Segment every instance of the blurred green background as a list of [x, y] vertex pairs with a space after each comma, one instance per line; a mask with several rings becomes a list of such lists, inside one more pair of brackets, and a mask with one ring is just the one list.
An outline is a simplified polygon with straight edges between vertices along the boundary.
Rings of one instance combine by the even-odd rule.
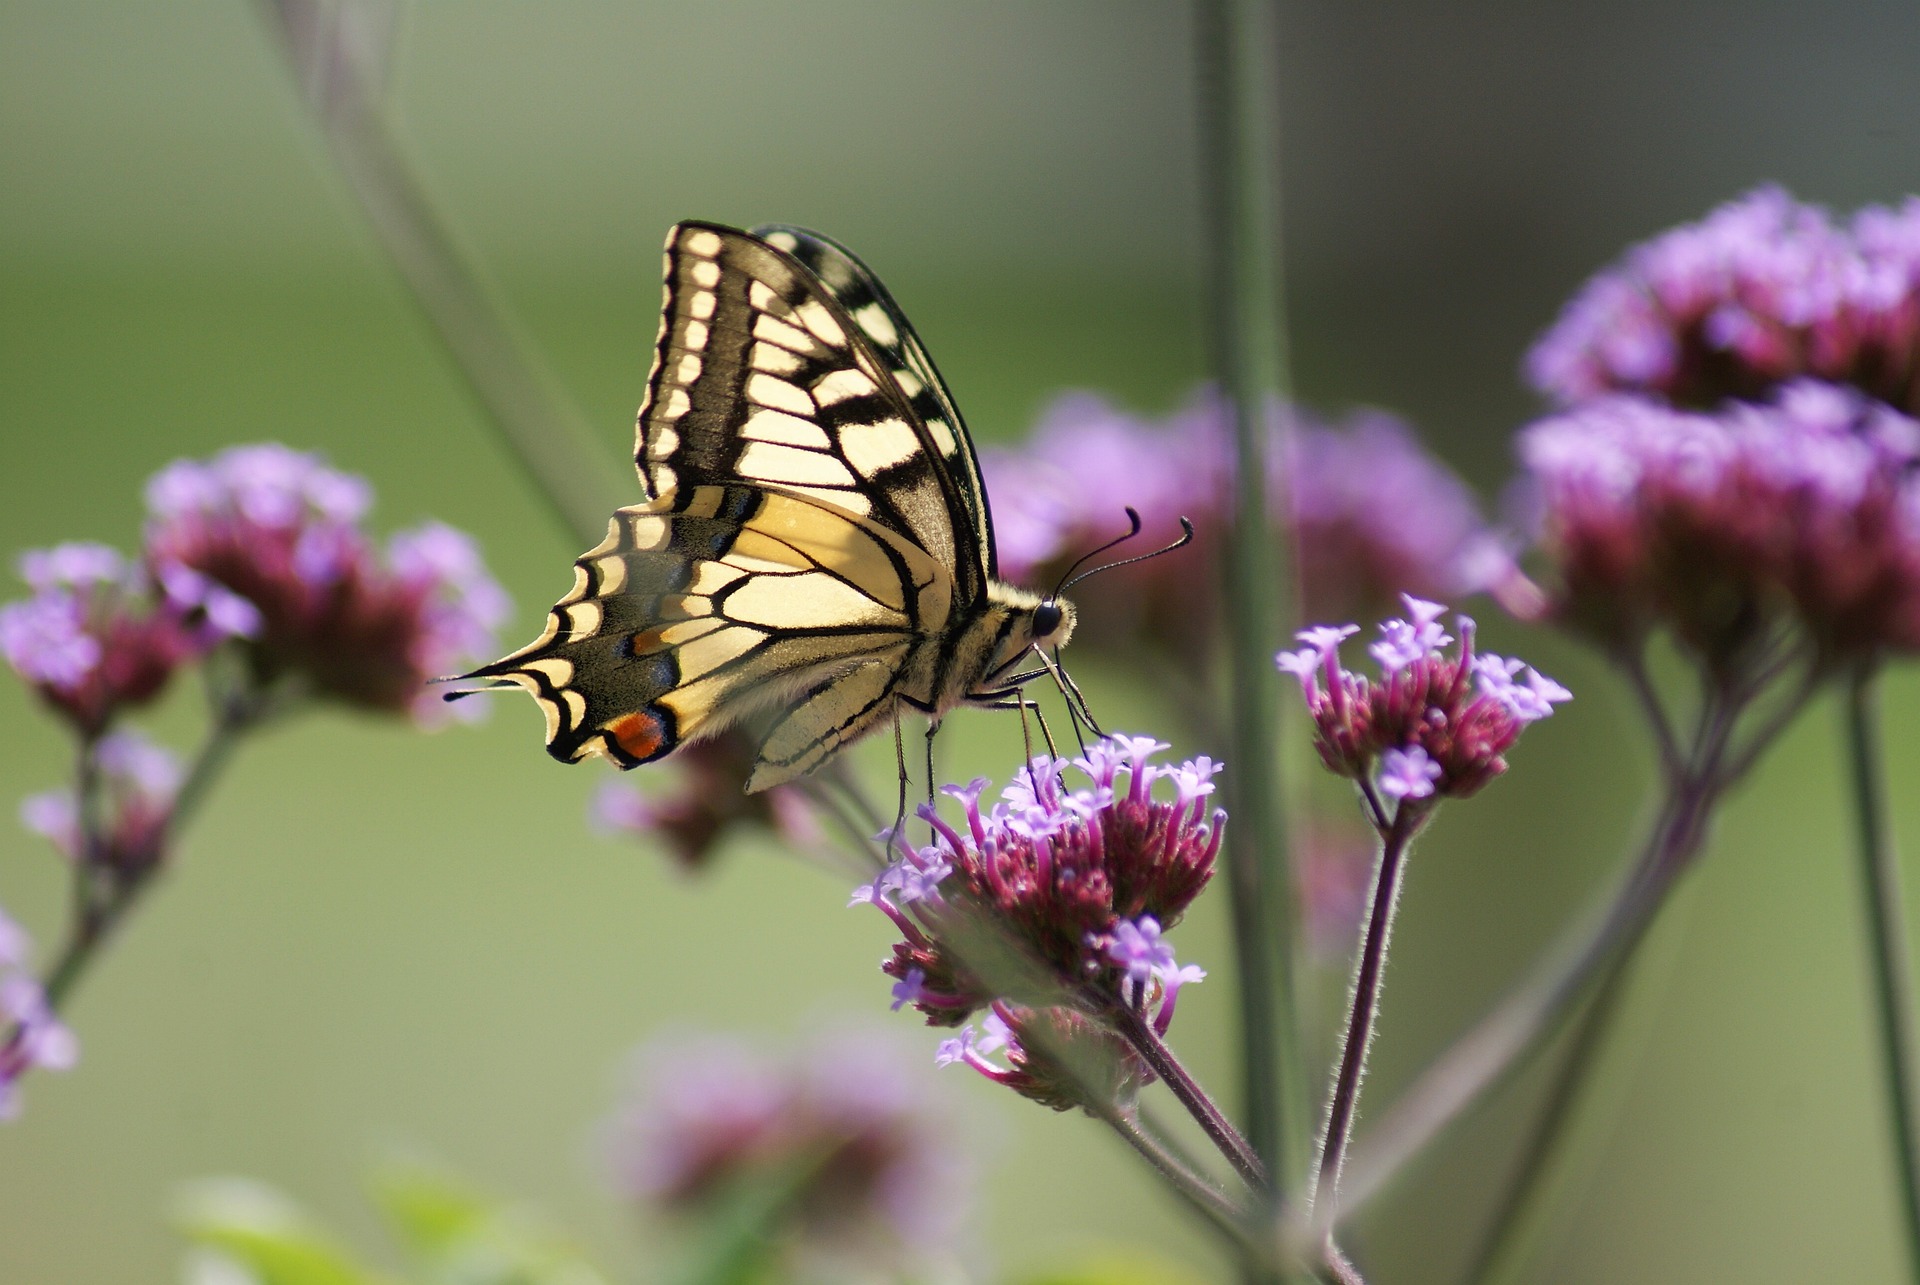
[[[789, 1033], [884, 1004], [879, 918], [846, 912], [840, 885], [773, 851], [740, 845], [709, 881], [680, 879], [653, 853], [588, 834], [582, 808], [600, 773], [548, 761], [531, 707], [504, 701], [487, 726], [432, 736], [329, 714], [267, 736], [244, 754], [161, 887], [72, 1010], [85, 1052], [76, 1072], [30, 1080], [26, 1118], [0, 1132], [0, 1282], [171, 1280], [179, 1253], [165, 1214], [182, 1179], [245, 1172], [287, 1188], [367, 1238], [358, 1174], [392, 1150], [434, 1157], [553, 1214], [615, 1265], [639, 1253], [594, 1152], [629, 1047], [660, 1028], [713, 1025]], [[754, 4], [448, 0], [406, 6], [394, 90], [403, 136], [429, 187], [610, 450], [624, 449], [655, 329], [659, 237], [677, 217], [810, 223], [859, 249], [906, 305], [983, 438], [1016, 438], [1053, 390], [1090, 385], [1156, 411], [1179, 400], [1201, 371], [1188, 8], [1122, 3]], [[386, 526], [434, 515], [476, 532], [520, 607], [509, 640], [532, 632], [575, 555], [493, 441], [345, 199], [251, 9], [239, 0], [3, 0], [0, 19], [0, 550], [78, 538], [135, 541], [141, 480], [172, 457], [262, 438], [320, 450], [375, 481]], [[1920, 10], [1901, 4], [1342, 5], [1282, 4], [1286, 255], [1298, 388], [1309, 401], [1400, 409], [1489, 496], [1506, 476], [1508, 435], [1534, 406], [1513, 373], [1523, 348], [1585, 275], [1634, 240], [1768, 179], [1843, 209], [1920, 190]], [[1830, 710], [1814, 709], [1723, 817], [1712, 856], [1663, 925], [1528, 1278], [1559, 1283], [1893, 1281], [1899, 1260]], [[1410, 873], [1368, 1100], [1383, 1103], [1597, 888], [1636, 829], [1648, 762], [1616, 684], [1566, 644], [1500, 633], [1580, 694], [1524, 745], [1511, 779], [1441, 822]], [[1152, 1246], [1210, 1280], [1223, 1268], [1107, 1135], [962, 1079], [968, 1118], [995, 1136], [977, 1261], [1011, 1274]], [[1365, 1217], [1353, 1244], [1383, 1285], [1454, 1280], [1528, 1105], [1531, 1080], [1472, 1117]], [[1181, 931], [1181, 956], [1215, 965], [1215, 980], [1183, 1003], [1178, 1042], [1210, 1080], [1231, 1084], [1229, 958], [1217, 899]], [[65, 743], [13, 684], [0, 684], [0, 804], [61, 780]], [[0, 901], [48, 944], [59, 926], [62, 872], [35, 840], [0, 827]], [[1890, 683], [1891, 767], [1900, 826], [1920, 845], [1920, 688], [1905, 671]], [[1017, 744], [1006, 722], [956, 717], [949, 764], [1003, 774]], [[1113, 723], [1170, 725], [1163, 695], [1094, 673]], [[185, 694], [155, 724], [184, 741], [194, 714]]]

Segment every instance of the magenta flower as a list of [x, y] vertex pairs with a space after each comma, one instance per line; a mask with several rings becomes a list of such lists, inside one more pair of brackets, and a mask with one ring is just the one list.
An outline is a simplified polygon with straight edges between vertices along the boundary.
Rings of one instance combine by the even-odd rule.
[[[1084, 986], [1136, 1007], [1154, 1002], [1150, 981], [1174, 967], [1172, 951], [1159, 934], [1174, 925], [1211, 877], [1226, 814], [1205, 808], [1217, 764], [1201, 759], [1168, 769], [1149, 760], [1167, 746], [1149, 737], [1112, 736], [1093, 744], [1079, 761], [1036, 757], [1003, 792], [1001, 802], [984, 815], [978, 803], [986, 781], [945, 788], [965, 808], [964, 824], [955, 829], [927, 805], [919, 811], [937, 835], [934, 844], [906, 855], [854, 897], [887, 913], [903, 935], [882, 969], [898, 983], [894, 998], [911, 1003], [932, 1025], [957, 1026], [998, 998], [1043, 1008]], [[981, 960], [1004, 955], [1009, 945], [1024, 958], [985, 977]], [[1088, 788], [1068, 790], [1062, 780], [1069, 767], [1088, 778]], [[1176, 800], [1156, 798], [1153, 787], [1158, 779], [1173, 782]]]
[[445, 719], [449, 707], [425, 688], [426, 679], [453, 672], [494, 653], [493, 634], [511, 610], [503, 591], [487, 572], [472, 539], [438, 522], [396, 534], [382, 556], [359, 526], [373, 498], [365, 480], [330, 469], [318, 457], [273, 444], [233, 447], [207, 461], [175, 461], [148, 484], [147, 560], [170, 594], [190, 596], [205, 585], [238, 595], [257, 610], [260, 626], [249, 633], [246, 651], [255, 680], [264, 686], [286, 681], [317, 695], [376, 710], [410, 712], [423, 723]]
[[773, 833], [795, 848], [811, 848], [821, 839], [818, 821], [800, 786], [782, 785], [749, 795], [744, 790], [758, 754], [755, 742], [743, 732], [733, 731], [682, 746], [660, 773], [678, 772], [673, 786], [645, 791], [622, 780], [606, 780], [595, 795], [590, 814], [595, 828], [604, 833], [662, 840], [681, 866], [690, 871], [704, 869], [727, 837], [742, 829], [756, 828]]
[[[1058, 1007], [1035, 1009], [996, 1000], [986, 1015], [979, 1033], [970, 1023], [939, 1045], [935, 1058], [936, 1066], [964, 1064], [994, 1082], [1056, 1111], [1111, 1109], [1114, 1103], [1129, 1104], [1154, 1077], [1130, 1045], [1094, 1020], [1070, 1009]], [[1161, 1014], [1170, 1021], [1173, 999], [1181, 985], [1204, 978], [1204, 971], [1192, 967], [1180, 970], [1168, 983]], [[1166, 1025], [1155, 1019], [1161, 1035]], [[1004, 1062], [993, 1059], [996, 1053], [1004, 1054]]]
[[739, 1041], [715, 1038], [662, 1040], [641, 1051], [635, 1095], [613, 1124], [610, 1153], [617, 1184], [638, 1205], [669, 1214], [698, 1216], [714, 1214], [754, 1184], [791, 1180], [796, 1165], [817, 1165], [776, 1234], [787, 1253], [850, 1255], [864, 1265], [894, 1268], [948, 1250], [965, 1214], [971, 1175], [963, 1146], [939, 1122], [951, 1114], [936, 1085], [890, 1041], [867, 1031], [835, 1031], [793, 1055], [773, 1057]]
[[1784, 617], [1803, 626], [1829, 657], [1920, 647], [1920, 424], [1847, 388], [1803, 382], [1785, 386], [1767, 406], [1731, 405], [1710, 416], [1635, 398], [1608, 398], [1532, 425], [1521, 434], [1520, 453], [1539, 518], [1540, 545], [1558, 574], [1553, 607], [1561, 617], [1613, 645], [1630, 646], [1654, 625], [1665, 624], [1711, 663], [1723, 662]]
[[1339, 641], [1355, 631], [1349, 627], [1302, 630], [1303, 651], [1279, 653], [1277, 664], [1300, 678], [1305, 701], [1315, 724], [1315, 746], [1328, 769], [1402, 803], [1470, 796], [1506, 770], [1505, 754], [1528, 723], [1551, 712], [1552, 705], [1570, 698], [1566, 690], [1537, 672], [1518, 679], [1519, 664], [1500, 661], [1491, 668], [1473, 653], [1473, 620], [1456, 616], [1461, 641], [1455, 655], [1443, 654], [1434, 632], [1410, 659], [1401, 645], [1408, 629], [1432, 629], [1443, 608], [1409, 598], [1409, 614], [1422, 625], [1399, 619], [1382, 625], [1381, 678], [1375, 681], [1343, 669], [1338, 656]]
[[72, 788], [31, 795], [20, 804], [20, 819], [24, 828], [47, 839], [59, 854], [72, 861], [86, 860], [121, 877], [142, 875], [164, 857], [183, 768], [175, 754], [124, 728], [102, 737], [94, 746], [94, 762], [99, 774], [101, 839], [97, 851], [82, 854], [83, 839], [77, 797]]
[[1636, 247], [1585, 286], [1528, 356], [1527, 374], [1536, 387], [1568, 406], [1612, 392], [1645, 392], [1688, 407], [1709, 407], [1727, 398], [1759, 399], [1779, 384], [1804, 376], [1851, 386], [1911, 413], [1920, 412], [1920, 369], [1911, 359], [1920, 336], [1920, 200], [1910, 197], [1896, 208], [1867, 207], [1844, 227], [1819, 207], [1801, 204], [1778, 187], [1765, 187]]
[[[1123, 505], [1137, 509], [1150, 539], [1176, 535], [1180, 516], [1191, 517], [1196, 527], [1196, 549], [1128, 567], [1087, 581], [1075, 594], [1085, 637], [1120, 645], [1143, 634], [1186, 655], [1206, 645], [1216, 605], [1214, 579], [1193, 569], [1205, 565], [1226, 526], [1233, 458], [1225, 412], [1218, 398], [1203, 390], [1163, 421], [1134, 416], [1088, 393], [1063, 396], [1043, 415], [1027, 448], [985, 453], [982, 461], [994, 505], [1003, 576], [1045, 584], [1079, 553], [1124, 529]], [[1380, 411], [1357, 411], [1336, 427], [1295, 412], [1289, 438], [1277, 408], [1272, 417], [1271, 505], [1292, 515], [1301, 592], [1312, 616], [1371, 613], [1404, 590], [1427, 596], [1450, 596], [1504, 587], [1518, 579], [1511, 556], [1482, 519], [1471, 493], [1453, 474], [1423, 451], [1405, 425]]]

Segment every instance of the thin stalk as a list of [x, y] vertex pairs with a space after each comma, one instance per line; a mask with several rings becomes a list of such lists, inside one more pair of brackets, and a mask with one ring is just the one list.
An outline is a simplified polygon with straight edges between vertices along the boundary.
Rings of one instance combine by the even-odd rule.
[[1901, 1189], [1901, 1209], [1912, 1279], [1920, 1281], [1920, 1098], [1920, 1080], [1916, 1076], [1914, 1000], [1910, 958], [1904, 921], [1898, 853], [1887, 815], [1884, 763], [1875, 710], [1875, 667], [1863, 664], [1852, 676], [1843, 706], [1848, 762], [1856, 819], [1885, 1086]]
[[1145, 1128], [1136, 1114], [1116, 1106], [1101, 1111], [1100, 1118], [1155, 1170], [1184, 1201], [1244, 1254], [1256, 1252], [1256, 1244], [1245, 1224], [1244, 1212], [1220, 1190], [1191, 1167], [1160, 1139]]
[[1330, 1239], [1338, 1214], [1340, 1176], [1351, 1134], [1377, 1014], [1381, 988], [1407, 850], [1420, 821], [1417, 809], [1402, 802], [1385, 834], [1352, 990], [1349, 1015], [1339, 1067], [1328, 1101], [1322, 1146], [1312, 1198], [1314, 1224]]
[[1180, 1102], [1237, 1173], [1255, 1192], [1266, 1189], [1267, 1178], [1256, 1152], [1169, 1049], [1142, 1014], [1126, 1004], [1114, 1003], [1105, 1007], [1117, 1031]]
[[312, 0], [260, 0], [267, 27], [289, 61], [305, 103], [316, 118], [337, 167], [375, 237], [488, 420], [573, 540], [588, 546], [600, 543], [613, 510], [634, 498], [624, 494], [609, 456], [536, 362], [459, 247], [400, 151], [379, 108], [377, 78], [370, 68], [367, 44], [347, 20], [349, 7]]
[[1304, 1081], [1293, 1014], [1292, 899], [1280, 787], [1277, 680], [1270, 658], [1280, 634], [1278, 608], [1287, 597], [1285, 576], [1267, 495], [1271, 451], [1268, 406], [1285, 395], [1286, 337], [1279, 301], [1277, 189], [1273, 122], [1277, 116], [1276, 41], [1269, 0], [1202, 0], [1197, 9], [1198, 83], [1212, 361], [1221, 390], [1231, 407], [1236, 457], [1233, 525], [1223, 565], [1231, 693], [1229, 807], [1234, 818], [1225, 846], [1239, 992], [1243, 1087], [1250, 1138], [1273, 1182], [1272, 1205], [1277, 1210], [1305, 1136]]
[[1483, 1285], [1495, 1279], [1495, 1273], [1509, 1253], [1511, 1245], [1550, 1168], [1581, 1101], [1600, 1050], [1613, 1030], [1635, 969], [1625, 966], [1610, 971], [1583, 1013], [1517, 1161], [1502, 1188], [1501, 1196], [1461, 1279], [1462, 1285]]

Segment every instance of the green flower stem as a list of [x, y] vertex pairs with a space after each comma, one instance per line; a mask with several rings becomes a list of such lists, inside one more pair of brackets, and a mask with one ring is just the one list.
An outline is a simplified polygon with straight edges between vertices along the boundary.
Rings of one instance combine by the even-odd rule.
[[1246, 1226], [1245, 1212], [1222, 1191], [1194, 1170], [1163, 1141], [1144, 1127], [1137, 1113], [1114, 1105], [1102, 1109], [1098, 1114], [1124, 1141], [1152, 1167], [1176, 1194], [1244, 1256], [1258, 1252], [1257, 1242]]
[[1272, 124], [1277, 115], [1275, 33], [1267, 0], [1202, 0], [1197, 11], [1198, 71], [1211, 345], [1216, 376], [1231, 406], [1235, 441], [1234, 523], [1225, 552], [1224, 576], [1231, 690], [1229, 809], [1234, 819], [1225, 844], [1241, 1014], [1242, 1075], [1250, 1137], [1272, 1184], [1275, 1213], [1284, 1199], [1286, 1180], [1304, 1156], [1305, 1110], [1301, 1057], [1291, 1019], [1295, 1011], [1291, 933], [1293, 920], [1278, 752], [1278, 688], [1271, 657], [1280, 635], [1278, 606], [1287, 596], [1285, 570], [1266, 503], [1270, 450], [1268, 406], [1285, 393], [1286, 337], [1279, 306], [1278, 229]]
[[1884, 767], [1875, 708], [1875, 667], [1865, 664], [1852, 675], [1843, 705], [1848, 764], [1857, 822], [1858, 851], [1861, 864], [1885, 1086], [1901, 1189], [1901, 1214], [1909, 1256], [1909, 1277], [1920, 1282], [1920, 1084], [1916, 1081], [1914, 1000], [1909, 950], [1905, 930], [1898, 855], [1887, 816]]
[[370, 48], [366, 32], [355, 28], [355, 6], [311, 0], [260, 0], [267, 27], [289, 61], [303, 99], [320, 126], [334, 161], [376, 238], [490, 422], [573, 540], [584, 547], [601, 542], [612, 510], [628, 502], [612, 460], [535, 360], [464, 255], [398, 148], [379, 109], [377, 77], [366, 64]]

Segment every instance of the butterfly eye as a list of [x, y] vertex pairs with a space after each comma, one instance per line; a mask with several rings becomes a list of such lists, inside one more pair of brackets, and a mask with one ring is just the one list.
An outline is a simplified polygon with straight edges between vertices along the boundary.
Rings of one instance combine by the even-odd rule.
[[1062, 610], [1056, 603], [1050, 601], [1041, 603], [1034, 611], [1032, 624], [1034, 635], [1038, 638], [1049, 637], [1058, 630], [1062, 622]]

